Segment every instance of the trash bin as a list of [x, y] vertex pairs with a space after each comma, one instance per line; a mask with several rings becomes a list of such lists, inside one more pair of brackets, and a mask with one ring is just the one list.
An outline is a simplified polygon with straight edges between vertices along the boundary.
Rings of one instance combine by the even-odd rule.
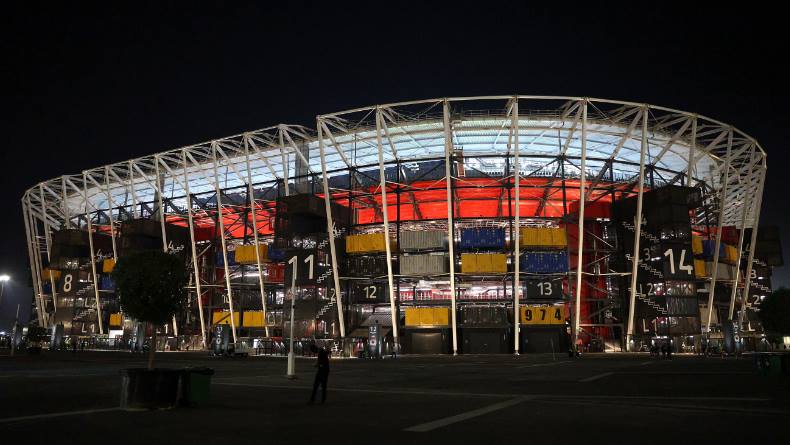
[[180, 404], [184, 406], [194, 406], [207, 401], [209, 396], [211, 376], [215, 373], [213, 369], [204, 367], [191, 367], [182, 369], [182, 387]]
[[129, 410], [154, 409], [165, 409], [175, 407], [177, 399], [179, 379], [181, 374], [179, 370], [158, 368], [153, 369], [137, 368], [129, 368], [121, 370], [122, 381], [121, 386], [121, 396], [120, 405], [122, 409]]

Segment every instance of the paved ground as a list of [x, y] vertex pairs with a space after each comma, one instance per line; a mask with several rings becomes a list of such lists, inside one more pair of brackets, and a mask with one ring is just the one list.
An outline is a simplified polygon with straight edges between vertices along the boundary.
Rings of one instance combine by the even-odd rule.
[[596, 443], [692, 443], [733, 443], [744, 439], [754, 443], [776, 443], [787, 440], [790, 417], [790, 378], [759, 376], [753, 372], [750, 360], [676, 356], [670, 362], [642, 355], [591, 355], [573, 360], [557, 355], [487, 356], [416, 356], [382, 360], [333, 360], [327, 404], [307, 406], [313, 375], [312, 360], [297, 360], [298, 380], [284, 379], [286, 361], [282, 358], [215, 359], [200, 353], [159, 353], [159, 366], [209, 366], [215, 369], [210, 402], [201, 407], [147, 412], [117, 411], [120, 387], [119, 369], [144, 365], [143, 356], [115, 352], [47, 353], [39, 357], [9, 357], [0, 352], [0, 438], [19, 437], [35, 444], [68, 438], [70, 443], [163, 443], [166, 439], [183, 443], [309, 443], [317, 439], [330, 443], [498, 443], [506, 441], [561, 443], [581, 439]]

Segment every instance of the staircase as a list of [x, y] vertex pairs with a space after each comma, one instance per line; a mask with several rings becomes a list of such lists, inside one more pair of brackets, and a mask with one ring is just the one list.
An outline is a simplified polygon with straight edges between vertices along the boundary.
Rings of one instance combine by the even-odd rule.
[[321, 318], [324, 314], [333, 309], [336, 303], [336, 299], [331, 299], [327, 304], [320, 308], [316, 317], [317, 318]]
[[[646, 239], [655, 243], [659, 242], [659, 238], [655, 236], [644, 230], [643, 229], [640, 233], [641, 237]], [[621, 221], [622, 225], [627, 229], [632, 232], [635, 232], [635, 226], [625, 221]]]
[[[652, 274], [658, 278], [663, 279], [664, 277], [662, 272], [654, 268], [648, 264], [639, 260], [638, 263], [638, 267], [640, 267], [646, 271]], [[626, 252], [625, 256], [628, 261], [632, 261], [632, 255], [627, 253]]]
[[659, 313], [665, 316], [668, 315], [668, 311], [663, 307], [648, 296], [637, 292], [637, 298], [645, 303]]

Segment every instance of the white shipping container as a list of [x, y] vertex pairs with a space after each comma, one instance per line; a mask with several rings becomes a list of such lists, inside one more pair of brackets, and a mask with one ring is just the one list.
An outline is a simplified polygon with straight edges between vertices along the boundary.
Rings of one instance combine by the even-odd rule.
[[399, 245], [402, 250], [407, 251], [415, 251], [433, 249], [439, 249], [446, 248], [447, 244], [447, 233], [442, 231], [405, 231], [400, 233], [400, 240]]
[[447, 254], [440, 254], [400, 255], [400, 273], [403, 275], [434, 275], [448, 273], [449, 269]]

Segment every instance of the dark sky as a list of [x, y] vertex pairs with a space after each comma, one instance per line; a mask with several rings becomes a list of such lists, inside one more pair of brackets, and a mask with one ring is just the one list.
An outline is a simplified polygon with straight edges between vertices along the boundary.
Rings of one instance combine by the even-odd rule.
[[[0, 329], [7, 327], [16, 300], [31, 301], [20, 199], [25, 189], [41, 180], [155, 152], [280, 123], [313, 125], [317, 114], [372, 104], [433, 97], [515, 93], [588, 96], [644, 102], [696, 112], [734, 125], [758, 139], [770, 156], [762, 222], [781, 225], [786, 252], [790, 235], [782, 171], [787, 163], [788, 93], [786, 62], [787, 24], [779, 12], [755, 3], [673, 6], [660, 3], [646, 8], [593, 2], [581, 8], [560, 2], [556, 8], [499, 2], [400, 5], [396, 2], [368, 2], [318, 7], [304, 1], [280, 7], [275, 2], [173, 2], [106, 2], [90, 6], [69, 2], [4, 4], [2, 19], [3, 167], [0, 269], [13, 275], [0, 310]], [[790, 284], [789, 266], [775, 276], [775, 284]]]

